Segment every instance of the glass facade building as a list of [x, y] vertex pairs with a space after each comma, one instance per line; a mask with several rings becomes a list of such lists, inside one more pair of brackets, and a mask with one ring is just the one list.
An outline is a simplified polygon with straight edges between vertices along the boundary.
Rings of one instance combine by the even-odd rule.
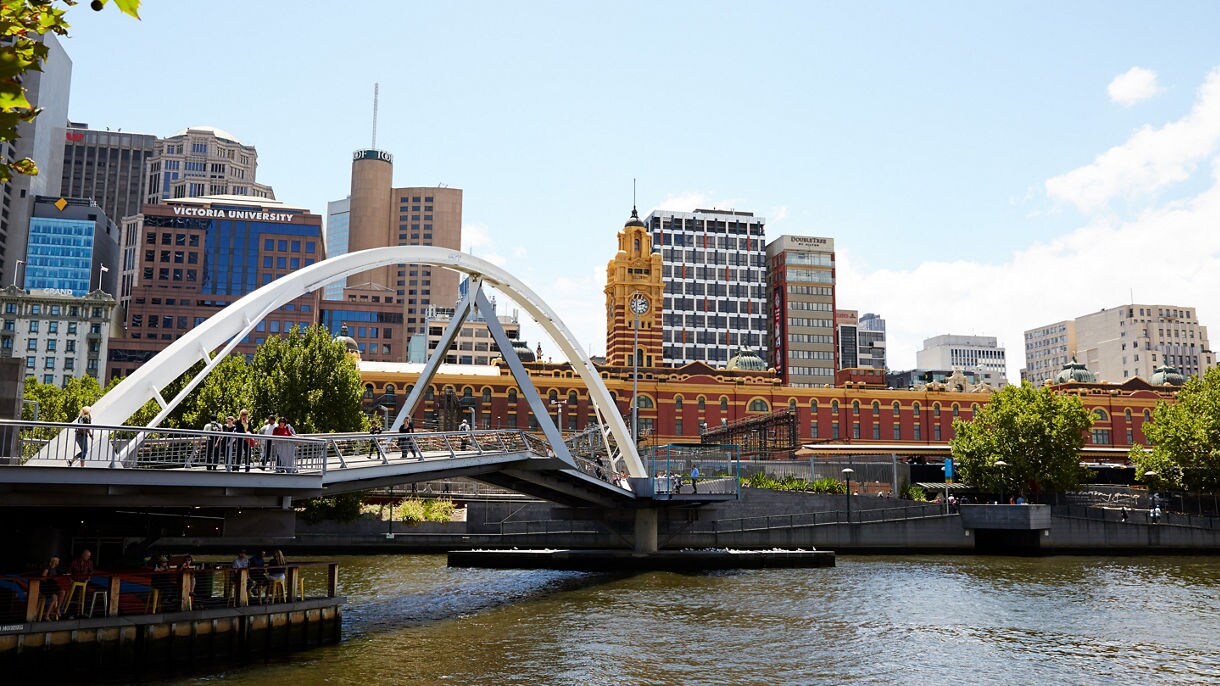
[[[326, 253], [325, 258], [331, 258], [348, 253], [349, 231], [351, 214], [350, 209], [350, 197], [342, 200], [328, 202], [327, 216], [325, 230]], [[345, 280], [341, 279], [324, 287], [323, 292], [323, 298], [327, 300], [342, 300]]]
[[91, 277], [96, 221], [35, 217], [30, 219], [24, 285], [27, 290], [46, 289], [70, 291], [73, 296], [84, 296], [89, 290]]

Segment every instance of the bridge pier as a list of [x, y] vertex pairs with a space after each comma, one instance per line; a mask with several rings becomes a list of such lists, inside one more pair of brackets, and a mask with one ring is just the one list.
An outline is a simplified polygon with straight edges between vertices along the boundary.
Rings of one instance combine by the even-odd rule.
[[635, 553], [651, 554], [658, 551], [658, 510], [654, 508], [640, 508], [635, 510], [634, 531]]

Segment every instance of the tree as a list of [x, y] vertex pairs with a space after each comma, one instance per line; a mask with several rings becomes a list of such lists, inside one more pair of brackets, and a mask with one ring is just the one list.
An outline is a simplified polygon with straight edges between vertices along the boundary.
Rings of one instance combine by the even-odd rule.
[[1151, 450], [1134, 445], [1129, 456], [1141, 481], [1149, 470], [1157, 473], [1157, 482], [1169, 486], [1194, 490], [1215, 489], [1220, 486], [1220, 368], [1211, 368], [1201, 376], [1192, 376], [1180, 389], [1175, 402], [1158, 401], [1151, 422], [1143, 425], [1144, 434], [1152, 445]]
[[[212, 419], [224, 422], [221, 418], [230, 415], [236, 417], [241, 409], [250, 409], [253, 399], [252, 372], [243, 355], [231, 354], [223, 359], [185, 401], [179, 406], [182, 410], [182, 426], [189, 428], [199, 428]], [[198, 367], [202, 370], [202, 362]]]
[[[999, 491], [1001, 486], [1013, 493], [1026, 492], [1036, 497], [1045, 490], [1060, 491], [1073, 488], [1086, 478], [1088, 471], [1079, 464], [1079, 451], [1085, 442], [1084, 433], [1094, 420], [1077, 395], [1054, 393], [1048, 388], [1023, 383], [1018, 386], [1009, 386], [993, 394], [989, 402], [968, 422], [954, 421], [955, 436], [949, 443], [963, 481], [982, 489]], [[1002, 467], [995, 466], [1000, 460], [1007, 464]]]
[[[25, 400], [36, 402], [38, 410], [38, 420], [48, 422], [70, 422], [75, 420], [81, 408], [95, 403], [103, 395], [98, 380], [91, 376], [76, 377], [68, 380], [64, 387], [41, 383], [30, 375], [24, 379], [23, 396]], [[22, 412], [22, 419], [33, 420], [34, 407], [33, 403], [25, 403]]]
[[[75, 0], [5, 0], [0, 5], [0, 37], [11, 39], [13, 43], [0, 52], [0, 141], [16, 141], [19, 137], [18, 125], [34, 121], [40, 112], [29, 102], [23, 80], [29, 71], [40, 71], [49, 49], [37, 36], [51, 33], [62, 36], [68, 35], [69, 25], [64, 16], [67, 8], [76, 4]], [[6, 160], [0, 166], [0, 183], [9, 180], [13, 173], [36, 175], [39, 170], [29, 157], [18, 160]], [[114, 0], [116, 8], [138, 20], [139, 0]], [[91, 7], [95, 10], [101, 10], [108, 0], [92, 0]]]
[[270, 338], [258, 348], [250, 365], [253, 409], [257, 416], [271, 414], [285, 416], [299, 433], [360, 431], [367, 428], [367, 420], [360, 408], [362, 389], [359, 371], [354, 361], [348, 358], [345, 348], [323, 326], [315, 325], [303, 330], [294, 326], [286, 336]]

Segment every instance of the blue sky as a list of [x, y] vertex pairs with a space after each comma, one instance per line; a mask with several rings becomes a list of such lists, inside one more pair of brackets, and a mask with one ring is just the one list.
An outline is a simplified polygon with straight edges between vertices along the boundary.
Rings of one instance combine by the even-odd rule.
[[839, 252], [839, 306], [880, 313], [889, 321], [891, 367], [910, 367], [923, 338], [943, 333], [996, 334], [1007, 347], [1012, 375], [1023, 364], [1022, 330], [1135, 300], [1196, 306], [1203, 323], [1220, 327], [1220, 194], [1215, 172], [1220, 142], [1220, 3], [789, 3], [691, 2], [635, 3], [180, 2], [145, 0], [141, 21], [80, 6], [69, 11], [73, 36], [64, 44], [75, 65], [69, 116], [92, 125], [167, 135], [190, 125], [217, 125], [259, 148], [258, 180], [273, 185], [279, 199], [324, 213], [326, 202], [348, 194], [351, 150], [369, 145], [372, 83], [382, 84], [378, 147], [394, 152], [396, 185], [445, 184], [465, 189], [464, 241], [475, 254], [500, 264], [538, 290], [594, 353], [604, 352], [603, 281], [618, 230], [631, 210], [631, 178], [638, 178], [640, 208], [730, 207], [767, 216], [769, 238], [785, 233], [831, 236]]

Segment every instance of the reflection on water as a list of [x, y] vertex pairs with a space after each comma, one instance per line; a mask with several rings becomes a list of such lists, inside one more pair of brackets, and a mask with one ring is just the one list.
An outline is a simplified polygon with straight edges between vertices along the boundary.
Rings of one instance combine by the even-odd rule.
[[340, 583], [347, 598], [344, 644], [172, 683], [403, 684], [889, 684], [893, 683], [1098, 684], [1156, 683], [1211, 684], [1220, 682], [1220, 562], [1209, 558], [1159, 558], [841, 557], [837, 569], [759, 570], [688, 575], [664, 573], [618, 576], [568, 572], [448, 569], [442, 555], [343, 558]]

